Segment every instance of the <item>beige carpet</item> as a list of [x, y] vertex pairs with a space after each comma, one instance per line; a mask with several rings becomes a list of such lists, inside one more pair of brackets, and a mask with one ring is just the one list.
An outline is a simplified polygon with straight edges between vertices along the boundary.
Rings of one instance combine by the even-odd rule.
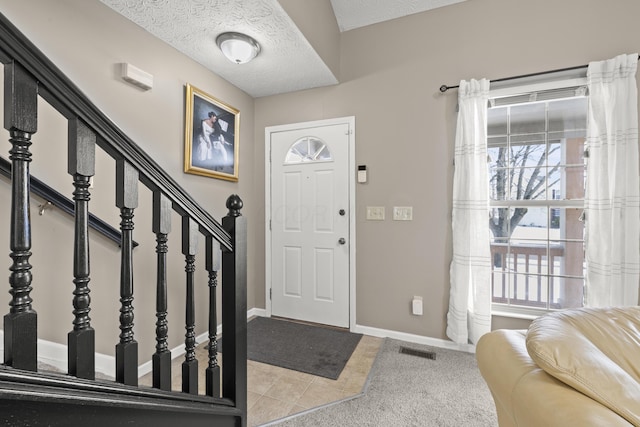
[[[480, 374], [473, 354], [417, 345], [390, 339], [386, 339], [375, 361], [364, 393], [359, 397], [317, 409], [271, 424], [283, 427], [313, 426], [340, 427], [350, 426], [439, 427], [445, 426], [458, 427], [490, 427], [498, 425], [493, 401], [490, 393]], [[437, 354], [435, 360], [400, 353], [401, 346]]]

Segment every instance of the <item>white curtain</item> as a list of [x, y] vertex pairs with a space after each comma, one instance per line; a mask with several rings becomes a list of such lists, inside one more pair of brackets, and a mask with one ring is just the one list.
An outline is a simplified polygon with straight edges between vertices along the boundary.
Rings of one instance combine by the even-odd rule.
[[487, 155], [487, 110], [489, 87], [489, 80], [481, 80], [461, 81], [459, 88], [459, 110], [455, 141], [452, 226], [453, 232], [453, 257], [450, 269], [450, 298], [446, 332], [448, 337], [456, 343], [475, 343], [485, 333], [490, 331], [491, 319], [491, 304], [490, 281], [491, 267], [490, 256], [489, 205], [489, 191]]
[[638, 54], [630, 55], [621, 55], [606, 61], [590, 63], [587, 75], [590, 98], [587, 137], [588, 152], [585, 202], [586, 212], [586, 223], [585, 240], [587, 268], [585, 305], [592, 306], [637, 305], [638, 301], [640, 254], [640, 232], [638, 144], [638, 123], [636, 73]]

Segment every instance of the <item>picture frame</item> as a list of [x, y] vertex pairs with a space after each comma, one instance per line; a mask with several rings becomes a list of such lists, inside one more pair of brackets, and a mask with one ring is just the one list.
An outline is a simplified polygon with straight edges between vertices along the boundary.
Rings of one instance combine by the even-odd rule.
[[239, 132], [240, 111], [236, 109], [199, 89], [187, 83], [185, 93], [185, 131], [184, 154], [184, 172], [187, 173], [238, 182]]

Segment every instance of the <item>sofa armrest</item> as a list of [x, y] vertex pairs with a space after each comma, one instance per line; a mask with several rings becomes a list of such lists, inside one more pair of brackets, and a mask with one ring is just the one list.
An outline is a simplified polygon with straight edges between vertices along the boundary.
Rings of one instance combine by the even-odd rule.
[[523, 427], [614, 426], [629, 427], [631, 424], [609, 409], [572, 388], [550, 376], [538, 367], [528, 355], [525, 340], [526, 330], [496, 330], [483, 336], [479, 341], [476, 348], [476, 355], [479, 369], [491, 392], [495, 403], [500, 427]]
[[585, 427], [589, 426], [630, 427], [633, 425], [613, 411], [596, 401], [552, 377], [541, 369], [535, 369], [523, 377], [515, 387], [513, 391], [513, 414], [517, 426], [522, 427]]
[[512, 392], [515, 386], [521, 378], [532, 370], [537, 368], [528, 355], [525, 345], [525, 330], [496, 330], [483, 336], [476, 345], [476, 355], [479, 369], [492, 394], [496, 407], [499, 425], [505, 427], [517, 426], [514, 417], [512, 405]]

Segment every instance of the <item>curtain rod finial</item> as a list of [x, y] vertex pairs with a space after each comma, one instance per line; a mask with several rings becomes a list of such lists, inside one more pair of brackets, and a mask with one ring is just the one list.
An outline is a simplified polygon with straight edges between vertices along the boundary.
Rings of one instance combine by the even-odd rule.
[[446, 85], [441, 85], [439, 89], [443, 94], [445, 92], [450, 88]]

